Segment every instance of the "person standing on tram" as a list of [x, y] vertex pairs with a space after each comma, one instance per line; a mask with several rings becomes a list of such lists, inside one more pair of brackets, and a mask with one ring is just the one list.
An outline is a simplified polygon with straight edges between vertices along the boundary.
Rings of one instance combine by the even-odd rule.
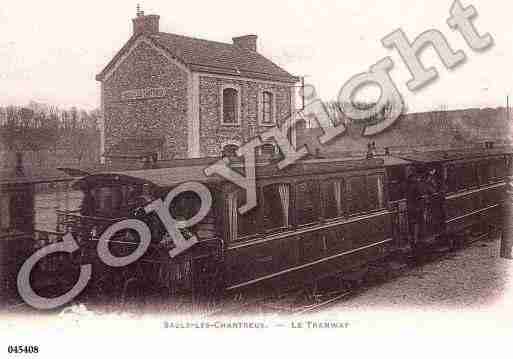
[[443, 208], [443, 203], [442, 198], [440, 194], [440, 183], [437, 174], [436, 169], [431, 169], [427, 174], [423, 182], [424, 190], [425, 194], [428, 196], [429, 206], [429, 210], [426, 214], [426, 223], [430, 223], [430, 226], [435, 227], [441, 225], [442, 221], [444, 217]]
[[439, 182], [436, 173], [436, 169], [431, 169], [428, 173], [424, 181], [426, 193], [429, 195], [433, 195], [439, 192]]
[[420, 179], [415, 170], [409, 176], [407, 182], [407, 195], [408, 217], [409, 228], [411, 243], [412, 247], [416, 245], [419, 239], [420, 231], [420, 227], [423, 213], [421, 200], [422, 198], [422, 193]]

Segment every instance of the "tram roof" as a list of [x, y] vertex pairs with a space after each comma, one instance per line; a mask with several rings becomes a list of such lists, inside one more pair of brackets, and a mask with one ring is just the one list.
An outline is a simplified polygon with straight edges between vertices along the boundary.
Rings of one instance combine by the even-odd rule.
[[73, 181], [74, 177], [70, 175], [53, 168], [25, 167], [22, 173], [17, 172], [16, 169], [12, 169], [0, 170], [0, 185], [32, 184], [63, 182]]
[[481, 149], [474, 148], [454, 150], [442, 151], [437, 151], [399, 155], [403, 159], [413, 162], [422, 163], [444, 162], [464, 159], [485, 157], [508, 154], [513, 154], [513, 147], [499, 147], [501, 148]]
[[[76, 187], [89, 187], [94, 186], [98, 183], [110, 183], [151, 184], [160, 187], [172, 187], [188, 181], [195, 181], [205, 183], [221, 183], [227, 181], [218, 175], [207, 176], [204, 172], [208, 165], [194, 165], [192, 166], [185, 166], [148, 169], [144, 169], [117, 171], [104, 171], [91, 174], [80, 179], [73, 185]], [[256, 179], [265, 178], [293, 176], [308, 174], [324, 173], [376, 168], [384, 167], [386, 165], [401, 164], [408, 161], [400, 159], [393, 159], [375, 158], [371, 159], [353, 158], [326, 158], [322, 159], [312, 159], [300, 161], [281, 170], [278, 167], [277, 162], [256, 165]], [[243, 170], [243, 166], [235, 163], [231, 167], [237, 171], [238, 169]]]

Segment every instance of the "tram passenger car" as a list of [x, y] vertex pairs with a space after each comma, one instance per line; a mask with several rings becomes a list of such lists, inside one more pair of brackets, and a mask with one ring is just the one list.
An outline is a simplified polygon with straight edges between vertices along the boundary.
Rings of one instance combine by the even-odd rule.
[[[43, 187], [47, 188], [52, 187], [53, 194], [57, 194], [59, 189], [67, 188], [69, 184], [73, 181], [73, 177], [64, 174], [60, 171], [52, 169], [19, 168], [0, 171], [0, 304], [17, 299], [16, 279], [18, 271], [25, 260], [40, 248], [54, 242], [62, 240], [62, 233], [58, 232], [56, 227], [52, 230], [37, 227], [36, 202], [37, 189]], [[39, 262], [38, 269], [32, 279], [35, 288], [47, 287], [50, 283], [61, 285], [61, 276], [57, 269], [69, 268], [69, 259], [62, 256], [53, 256], [49, 258]], [[57, 205], [59, 201], [52, 203]], [[54, 205], [53, 207], [49, 211], [54, 210]], [[60, 198], [63, 203], [64, 198]]]
[[[429, 182], [430, 173], [434, 184], [430, 190], [420, 190], [420, 196], [417, 200], [419, 230], [418, 239], [425, 242], [441, 239], [446, 239], [453, 245], [457, 240], [470, 237], [477, 237], [488, 234], [492, 231], [501, 231], [505, 224], [504, 207], [507, 194], [508, 178], [512, 171], [512, 152], [510, 148], [494, 149], [490, 148], [461, 151], [442, 151], [426, 153], [409, 154], [401, 157], [411, 162], [409, 173], [415, 172]], [[414, 205], [410, 199], [408, 205], [411, 212]]]
[[[152, 248], [133, 268], [145, 278], [144, 282], [176, 292], [181, 289], [204, 291], [207, 283], [228, 291], [236, 291], [249, 287], [260, 286], [281, 288], [312, 281], [328, 275], [350, 269], [384, 257], [393, 248], [392, 212], [388, 208], [388, 196], [386, 186], [386, 172], [383, 159], [355, 160], [314, 159], [300, 162], [280, 171], [275, 163], [256, 167], [258, 206], [242, 216], [236, 209], [245, 203], [245, 191], [218, 176], [206, 177], [203, 173], [205, 166], [193, 166], [93, 174], [78, 181], [75, 186], [84, 192], [84, 202], [79, 216], [68, 216], [68, 221], [75, 223], [75, 238], [98, 238], [109, 225], [121, 219], [133, 216], [134, 210], [141, 205], [140, 197], [162, 198], [172, 189], [185, 181], [198, 181], [204, 183], [211, 191], [214, 203], [206, 218], [189, 230], [199, 238], [200, 243], [176, 259], [171, 259], [165, 250], [165, 231], [159, 220], [151, 215], [144, 219], [152, 229]], [[198, 196], [185, 192], [172, 202], [170, 210], [175, 218], [191, 218], [200, 205]], [[113, 242], [119, 247], [128, 240], [121, 234]], [[172, 277], [176, 283], [170, 283]]]

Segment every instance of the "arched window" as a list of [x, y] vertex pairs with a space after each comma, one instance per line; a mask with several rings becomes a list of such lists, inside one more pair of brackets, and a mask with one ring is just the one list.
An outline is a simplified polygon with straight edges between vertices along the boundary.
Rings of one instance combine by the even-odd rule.
[[262, 124], [268, 125], [273, 124], [275, 123], [274, 118], [274, 98], [273, 93], [272, 93], [268, 91], [264, 91], [262, 95]]
[[239, 106], [239, 95], [237, 90], [233, 88], [224, 88], [222, 94], [223, 99], [222, 110], [222, 120], [223, 124], [227, 124], [232, 125], [238, 124], [239, 120], [238, 118]]

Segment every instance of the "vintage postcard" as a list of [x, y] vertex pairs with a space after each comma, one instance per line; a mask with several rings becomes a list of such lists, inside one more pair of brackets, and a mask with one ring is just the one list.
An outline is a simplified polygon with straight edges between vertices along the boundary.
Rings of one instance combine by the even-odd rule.
[[513, 336], [513, 115], [510, 104], [513, 93], [513, 29], [510, 4], [482, 0], [294, 1], [139, 1], [35, 2], [6, 0], [0, 8], [0, 358], [45, 358], [161, 355], [306, 356], [427, 356], [430, 349], [440, 349], [444, 355], [510, 355]]

